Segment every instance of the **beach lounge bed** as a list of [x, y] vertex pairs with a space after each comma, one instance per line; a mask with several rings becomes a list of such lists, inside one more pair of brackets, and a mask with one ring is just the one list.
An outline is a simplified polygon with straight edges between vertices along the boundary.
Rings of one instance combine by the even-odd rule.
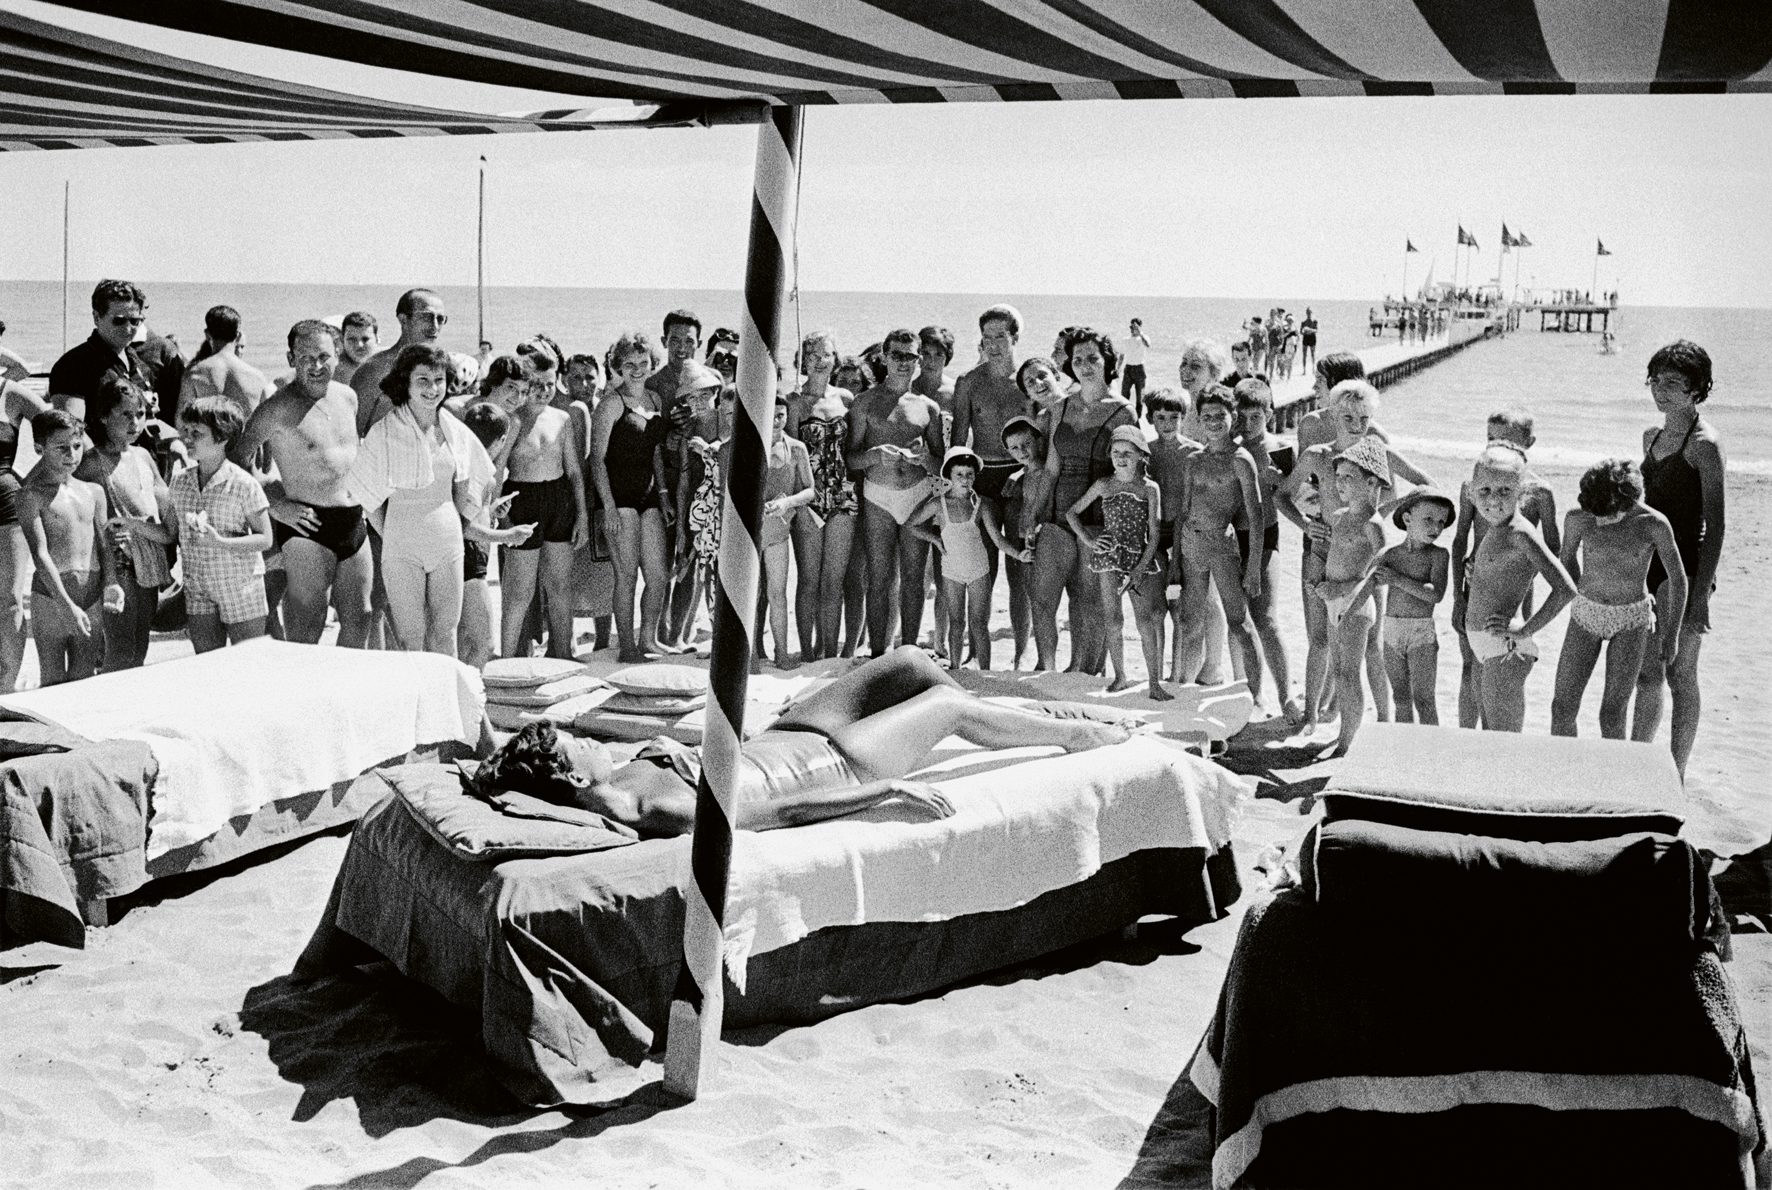
[[9, 945], [39, 938], [80, 947], [86, 924], [105, 925], [106, 902], [158, 878], [213, 867], [263, 848], [353, 821], [374, 801], [354, 780], [375, 765], [402, 760], [466, 755], [479, 737], [483, 697], [478, 673], [450, 659], [430, 654], [345, 650], [262, 639], [210, 653], [0, 698], [0, 932]]
[[1187, 1069], [1192, 1083], [1213, 1106], [1213, 1185], [1587, 1185], [1752, 1186], [1764, 1139], [1744, 1030], [1724, 964], [1729, 934], [1701, 854], [1679, 837], [1683, 792], [1666, 750], [1618, 741], [1565, 739], [1369, 724], [1323, 795], [1325, 815], [1299, 849], [1300, 882], [1249, 907], [1212, 1022]]
[[[813, 1021], [865, 1005], [915, 996], [1120, 929], [1152, 913], [1200, 923], [1221, 916], [1239, 892], [1228, 832], [1243, 780], [1171, 743], [1139, 737], [1115, 747], [1067, 756], [1050, 749], [940, 751], [918, 778], [937, 782], [957, 810], [934, 822], [885, 806], [847, 818], [770, 832], [736, 832], [726, 915], [726, 1026]], [[312, 977], [382, 958], [481, 1018], [483, 1042], [507, 1088], [532, 1105], [610, 1103], [655, 1077], [680, 961], [690, 838], [637, 841], [564, 813], [545, 819], [513, 818], [466, 794], [452, 766], [416, 764], [365, 776], [384, 796], [359, 822], [319, 928], [295, 972]]]

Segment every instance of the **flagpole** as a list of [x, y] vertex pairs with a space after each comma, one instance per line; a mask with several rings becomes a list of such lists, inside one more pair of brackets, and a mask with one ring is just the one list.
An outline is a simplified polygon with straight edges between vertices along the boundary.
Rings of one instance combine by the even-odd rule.
[[1406, 236], [1406, 247], [1403, 258], [1403, 271], [1402, 290], [1401, 297], [1406, 302], [1408, 301], [1407, 286], [1407, 270], [1408, 240]]
[[1597, 272], [1600, 242], [1596, 239], [1596, 252], [1594, 257], [1593, 274], [1593, 278], [1587, 300], [1592, 301], [1592, 291], [1597, 288]]
[[71, 181], [64, 180], [64, 220], [62, 298], [62, 348], [64, 355], [67, 351], [69, 330], [68, 321], [69, 289], [69, 249], [70, 237], [69, 233], [71, 194]]
[[476, 353], [480, 350], [479, 344], [486, 341], [486, 326], [484, 280], [485, 197], [486, 159], [482, 154], [479, 159], [477, 261], [478, 338], [476, 342]]

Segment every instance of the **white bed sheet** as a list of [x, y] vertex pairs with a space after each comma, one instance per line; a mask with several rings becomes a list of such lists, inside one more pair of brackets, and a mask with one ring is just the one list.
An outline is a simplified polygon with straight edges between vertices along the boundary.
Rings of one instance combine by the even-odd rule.
[[237, 815], [251, 813], [271, 801], [327, 788], [421, 745], [457, 740], [472, 744], [478, 737], [484, 695], [478, 671], [437, 654], [363, 651], [286, 643], [265, 638], [191, 657], [0, 698], [1, 705], [60, 725], [92, 740], [129, 739], [147, 743], [159, 764], [147, 858], [208, 838]]
[[1137, 736], [1122, 745], [1070, 755], [1048, 747], [995, 751], [938, 751], [938, 762], [914, 776], [939, 785], [957, 812], [941, 820], [918, 819], [892, 803], [841, 819], [786, 831], [736, 832], [726, 912], [726, 963], [734, 982], [742, 991], [748, 958], [797, 942], [819, 928], [875, 922], [926, 922], [1013, 908], [1053, 890], [1088, 879], [1108, 863], [1147, 848], [1221, 847], [1228, 844], [1239, 801], [1251, 794], [1250, 782], [1173, 744]]

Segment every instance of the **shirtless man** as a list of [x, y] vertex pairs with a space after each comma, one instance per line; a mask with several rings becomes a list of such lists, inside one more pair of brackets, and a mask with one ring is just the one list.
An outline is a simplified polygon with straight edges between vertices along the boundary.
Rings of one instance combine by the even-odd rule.
[[523, 655], [525, 616], [535, 595], [539, 576], [549, 628], [548, 656], [571, 659], [573, 655], [572, 577], [574, 553], [589, 543], [590, 533], [580, 452], [569, 414], [551, 406], [556, 379], [550, 356], [538, 353], [526, 356], [532, 370], [525, 403], [512, 414], [515, 425], [504, 493], [514, 495], [509, 514], [511, 524], [534, 524], [537, 529], [523, 542], [507, 548], [502, 557], [502, 646], [504, 657]]
[[[240, 314], [231, 307], [219, 305], [210, 309], [205, 316], [205, 342], [210, 354], [186, 368], [180, 388], [178, 403], [181, 409], [200, 397], [222, 396], [238, 409], [243, 420], [248, 420], [270, 393], [271, 385], [263, 373], [240, 358]], [[236, 455], [229, 460], [244, 466], [244, 456]]]
[[[1524, 684], [1538, 655], [1534, 635], [1549, 624], [1571, 600], [1577, 591], [1568, 573], [1535, 526], [1522, 515], [1520, 506], [1526, 471], [1525, 456], [1507, 445], [1492, 444], [1478, 457], [1469, 486], [1475, 509], [1488, 526], [1467, 570], [1469, 585], [1463, 628], [1479, 666], [1478, 685], [1485, 730], [1520, 732], [1524, 722]], [[1513, 623], [1536, 577], [1542, 575], [1551, 586], [1550, 596], [1523, 624]]]
[[[1033, 416], [1036, 408], [1017, 383], [1014, 351], [1022, 324], [1019, 312], [1010, 305], [993, 305], [979, 316], [983, 361], [954, 382], [952, 444], [969, 446], [980, 455], [981, 467], [974, 489], [980, 497], [992, 501], [1000, 524], [1003, 518], [1003, 485], [1020, 467], [1003, 444], [1003, 430], [1012, 419]], [[1027, 598], [1019, 593], [1026, 582], [1026, 573], [1020, 565], [1010, 566], [1011, 608], [1025, 607]], [[987, 535], [986, 550], [990, 565], [990, 585], [993, 590], [1000, 556]]]
[[281, 549], [287, 578], [285, 618], [287, 638], [298, 643], [317, 643], [324, 629], [328, 602], [338, 610], [340, 647], [364, 648], [369, 630], [372, 565], [363, 510], [345, 484], [358, 450], [357, 400], [350, 388], [332, 379], [339, 348], [339, 331], [319, 320], [304, 320], [293, 325], [288, 338], [288, 359], [296, 378], [256, 409], [242, 434], [238, 452], [250, 459], [261, 445], [267, 445], [278, 478], [264, 477], [275, 541]]
[[378, 324], [373, 315], [367, 312], [359, 311], [346, 315], [342, 322], [343, 337], [339, 360], [335, 367], [334, 380], [342, 384], [350, 385], [357, 370], [374, 354], [378, 339]]
[[397, 302], [396, 313], [402, 332], [396, 343], [359, 364], [351, 375], [350, 386], [355, 392], [357, 401], [356, 420], [358, 438], [366, 435], [370, 427], [394, 408], [380, 389], [381, 380], [390, 372], [401, 351], [410, 345], [435, 343], [448, 320], [442, 299], [430, 290], [419, 288], [407, 291]]

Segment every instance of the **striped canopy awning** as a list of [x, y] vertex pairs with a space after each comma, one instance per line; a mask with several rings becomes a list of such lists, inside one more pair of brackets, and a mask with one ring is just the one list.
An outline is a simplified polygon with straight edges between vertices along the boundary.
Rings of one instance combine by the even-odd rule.
[[59, 149], [189, 143], [215, 143], [582, 130], [599, 127], [686, 125], [707, 122], [707, 104], [629, 105], [552, 116], [544, 113], [510, 117], [420, 108], [251, 76], [148, 52], [0, 11], [0, 150]]
[[63, 7], [338, 59], [516, 88], [635, 100], [637, 109], [554, 110], [497, 118], [411, 108], [215, 70], [0, 14], [0, 141], [7, 147], [517, 131], [756, 120], [763, 104], [794, 104], [1238, 97], [1772, 91], [1772, 5], [1731, 0], [605, 0], [58, 0]]

